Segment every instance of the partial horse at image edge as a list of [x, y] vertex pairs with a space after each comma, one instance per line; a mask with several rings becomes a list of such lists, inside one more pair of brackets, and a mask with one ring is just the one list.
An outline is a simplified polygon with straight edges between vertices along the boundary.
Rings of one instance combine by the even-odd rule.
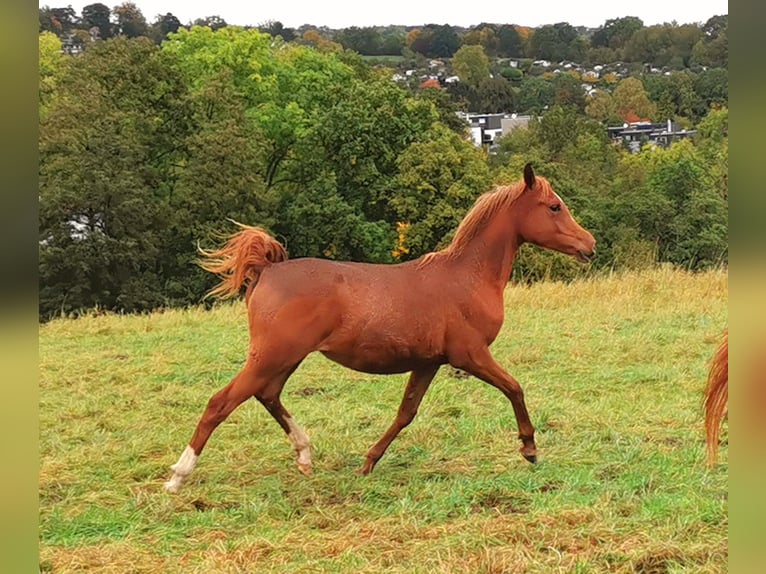
[[706, 440], [707, 464], [710, 466], [714, 465], [717, 459], [720, 437], [720, 432], [723, 419], [728, 415], [728, 328], [723, 333], [722, 339], [711, 360], [704, 397], [705, 428]]

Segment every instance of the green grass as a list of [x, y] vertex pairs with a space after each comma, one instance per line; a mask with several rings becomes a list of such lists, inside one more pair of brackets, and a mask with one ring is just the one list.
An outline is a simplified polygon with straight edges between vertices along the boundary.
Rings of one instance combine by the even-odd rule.
[[369, 477], [356, 476], [366, 451], [393, 421], [406, 376], [380, 377], [348, 371], [317, 355], [309, 357], [286, 385], [283, 402], [312, 438], [314, 475], [307, 478], [298, 472], [287, 437], [257, 401], [246, 402], [215, 432], [194, 473], [176, 496], [161, 489], [209, 398], [239, 370], [248, 344], [244, 304], [224, 304], [212, 311], [180, 310], [141, 316], [97, 316], [53, 321], [40, 327], [40, 558], [42, 572], [442, 572], [457, 573], [726, 572], [728, 552], [728, 449], [725, 438], [716, 467], [705, 467], [701, 403], [708, 363], [727, 320], [728, 275], [724, 270], [698, 274], [661, 269], [578, 281], [508, 288], [506, 322], [492, 352], [521, 383], [536, 431], [540, 463], [532, 466], [521, 458], [511, 406], [498, 391], [472, 378], [458, 379], [442, 367], [412, 425], [403, 431]]

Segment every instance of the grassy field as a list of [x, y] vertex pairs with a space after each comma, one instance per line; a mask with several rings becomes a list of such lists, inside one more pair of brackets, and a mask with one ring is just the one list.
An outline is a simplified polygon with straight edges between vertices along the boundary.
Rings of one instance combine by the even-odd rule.
[[283, 402], [312, 438], [315, 474], [307, 478], [298, 472], [287, 437], [257, 401], [246, 402], [215, 432], [192, 476], [177, 495], [166, 494], [162, 487], [209, 398], [240, 369], [247, 345], [245, 308], [241, 301], [212, 310], [171, 311], [143, 316], [104, 315], [51, 322], [40, 327], [40, 569], [45, 572], [344, 572], [453, 573], [726, 572], [728, 551], [728, 450], [725, 431], [718, 465], [705, 467], [701, 401], [708, 363], [727, 320], [728, 277], [725, 270], [698, 274], [661, 269], [565, 283], [508, 288], [506, 322], [492, 352], [523, 385], [539, 448], [539, 464], [531, 465], [520, 457], [511, 404], [496, 390], [475, 379], [458, 379], [444, 366], [427, 394], [413, 424], [403, 431], [369, 477], [356, 476], [366, 451], [393, 421], [406, 376], [380, 377], [345, 370], [317, 354], [307, 359], [286, 385]]

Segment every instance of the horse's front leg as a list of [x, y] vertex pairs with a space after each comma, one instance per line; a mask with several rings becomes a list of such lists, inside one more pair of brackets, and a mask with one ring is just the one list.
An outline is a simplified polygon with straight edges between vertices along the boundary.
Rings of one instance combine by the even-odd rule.
[[522, 442], [521, 453], [530, 463], [537, 463], [537, 451], [534, 439], [534, 428], [532, 424], [525, 404], [523, 391], [517, 380], [508, 373], [494, 360], [486, 346], [460, 355], [454, 362], [450, 361], [453, 366], [463, 370], [499, 389], [511, 401], [517, 423], [519, 437]]
[[412, 371], [405, 389], [403, 398], [393, 423], [377, 443], [371, 447], [366, 456], [365, 463], [358, 473], [365, 476], [370, 473], [378, 461], [383, 455], [391, 443], [402, 430], [411, 423], [428, 388], [440, 366], [438, 365], [431, 365], [421, 369]]

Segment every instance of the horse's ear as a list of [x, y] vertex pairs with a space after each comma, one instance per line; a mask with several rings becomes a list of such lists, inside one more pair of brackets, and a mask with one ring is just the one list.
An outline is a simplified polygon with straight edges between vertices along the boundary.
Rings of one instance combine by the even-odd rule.
[[527, 163], [524, 168], [523, 175], [524, 173], [524, 180], [526, 184], [527, 188], [532, 189], [535, 183], [535, 176], [533, 168], [531, 163]]

